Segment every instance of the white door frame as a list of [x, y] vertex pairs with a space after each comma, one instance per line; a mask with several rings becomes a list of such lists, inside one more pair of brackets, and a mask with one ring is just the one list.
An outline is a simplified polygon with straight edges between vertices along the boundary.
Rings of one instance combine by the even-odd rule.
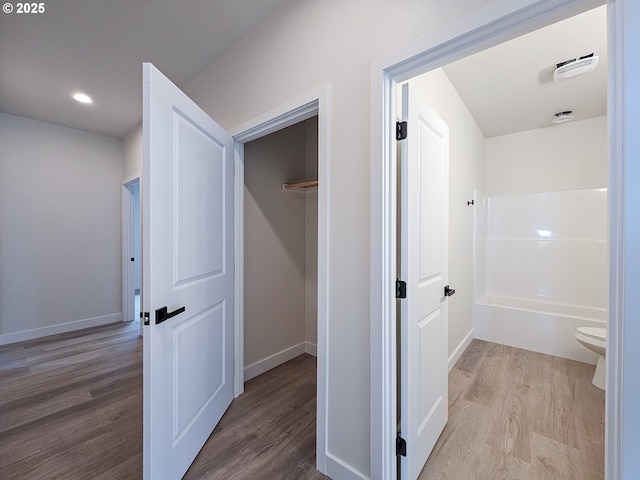
[[325, 85], [287, 102], [237, 127], [230, 132], [236, 142], [235, 163], [235, 267], [236, 271], [235, 288], [235, 358], [234, 393], [236, 397], [244, 391], [244, 144], [317, 115], [318, 119], [318, 279], [317, 344], [317, 403], [316, 426], [316, 467], [321, 473], [326, 473], [327, 435], [327, 383], [328, 367], [329, 291], [328, 285], [329, 273], [329, 236], [330, 122], [330, 85]]
[[[135, 312], [135, 297], [134, 290], [135, 286], [134, 267], [129, 259], [135, 255], [134, 239], [133, 212], [134, 207], [133, 204], [134, 199], [129, 187], [136, 182], [140, 183], [141, 174], [137, 174], [122, 181], [121, 207], [122, 211], [122, 313], [122, 318], [124, 322], [136, 319], [127, 317], [131, 316], [131, 311]], [[141, 326], [141, 335], [143, 330]]]
[[[403, 48], [374, 62], [371, 68], [371, 302], [371, 441], [370, 446], [371, 478], [396, 479], [395, 439], [396, 435], [396, 302], [394, 292], [396, 273], [396, 157], [395, 132], [397, 83], [528, 32], [603, 4], [605, 0], [499, 0], [443, 28], [428, 34]], [[631, 333], [640, 334], [640, 322], [624, 321], [632, 313], [640, 319], [640, 300], [624, 295], [624, 286], [640, 289], [640, 274], [632, 263], [638, 261], [632, 245], [640, 245], [640, 220], [630, 205], [640, 200], [640, 195], [624, 185], [640, 185], [640, 167], [631, 162], [640, 155], [640, 140], [633, 136], [632, 127], [639, 128], [638, 110], [640, 106], [639, 94], [631, 84], [639, 85], [640, 61], [632, 56], [640, 40], [632, 19], [639, 17], [640, 9], [634, 0], [608, 0], [609, 82], [608, 86], [610, 227], [610, 275], [608, 357], [608, 378], [606, 398], [605, 471], [607, 480], [630, 478], [638, 461], [630, 451], [640, 440], [640, 434], [632, 428], [640, 423], [638, 412], [624, 412], [623, 405], [626, 396], [629, 405], [639, 386], [628, 383], [624, 390], [623, 364], [631, 365], [640, 363], [639, 349], [631, 347]], [[623, 456], [624, 442], [630, 452]], [[624, 349], [626, 337], [628, 348]]]

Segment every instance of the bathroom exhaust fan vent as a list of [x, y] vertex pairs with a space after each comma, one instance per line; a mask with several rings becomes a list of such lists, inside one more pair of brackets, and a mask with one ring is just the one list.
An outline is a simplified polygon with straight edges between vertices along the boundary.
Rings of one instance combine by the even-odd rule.
[[557, 124], [564, 123], [569, 121], [573, 119], [574, 117], [571, 110], [566, 110], [568, 111], [559, 112], [555, 114], [554, 115], [554, 119], [553, 117], [552, 123]]
[[599, 57], [593, 53], [567, 60], [557, 64], [553, 76], [554, 81], [564, 80], [570, 78], [586, 73], [595, 69], [599, 61]]

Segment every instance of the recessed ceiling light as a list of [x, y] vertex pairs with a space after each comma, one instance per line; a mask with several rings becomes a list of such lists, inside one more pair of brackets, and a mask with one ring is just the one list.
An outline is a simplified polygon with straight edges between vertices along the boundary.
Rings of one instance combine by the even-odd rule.
[[87, 95], [83, 93], [76, 93], [72, 96], [76, 101], [87, 104], [93, 103], [93, 100]]

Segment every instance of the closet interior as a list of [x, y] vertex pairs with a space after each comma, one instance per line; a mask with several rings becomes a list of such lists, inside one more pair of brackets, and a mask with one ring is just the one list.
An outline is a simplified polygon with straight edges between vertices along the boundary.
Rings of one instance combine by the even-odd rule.
[[244, 356], [246, 381], [304, 353], [317, 356], [317, 291], [318, 229], [317, 167], [318, 161], [318, 117], [313, 117], [245, 144], [244, 154]]

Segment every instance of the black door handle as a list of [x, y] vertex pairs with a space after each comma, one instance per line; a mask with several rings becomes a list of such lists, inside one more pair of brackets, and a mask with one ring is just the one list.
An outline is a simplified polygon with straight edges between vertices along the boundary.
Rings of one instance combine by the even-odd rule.
[[455, 294], [455, 289], [451, 289], [449, 285], [446, 285], [444, 288], [444, 295], [449, 297]]
[[156, 309], [156, 319], [155, 324], [159, 324], [183, 312], [187, 309], [183, 306], [169, 313], [166, 306]]

